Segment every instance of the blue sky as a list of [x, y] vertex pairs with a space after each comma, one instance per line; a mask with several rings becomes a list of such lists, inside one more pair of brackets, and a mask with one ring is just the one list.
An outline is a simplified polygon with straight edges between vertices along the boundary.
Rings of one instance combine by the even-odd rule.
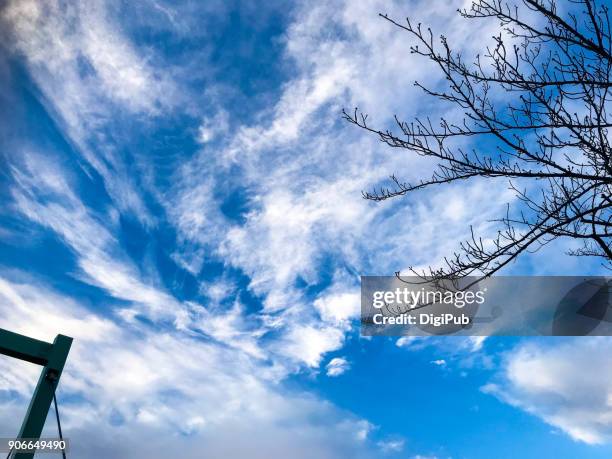
[[[417, 79], [441, 85], [431, 68], [409, 55], [407, 38], [376, 15], [381, 11], [400, 17], [410, 14], [444, 33], [466, 52], [476, 52], [497, 25], [466, 23], [444, 2], [221, 2], [107, 1], [44, 2], [9, 1], [1, 8], [0, 103], [0, 326], [48, 341], [61, 332], [76, 338], [59, 392], [65, 431], [73, 442], [73, 457], [182, 457], [411, 458], [604, 458], [612, 454], [612, 370], [609, 339], [366, 339], [358, 336], [359, 275], [393, 273], [410, 265], [434, 265], [468, 234], [470, 223], [483, 235], [494, 234], [493, 219], [514, 199], [506, 183], [469, 182], [382, 204], [363, 201], [361, 191], [383, 183], [389, 175], [417, 178], [432, 168], [426, 161], [393, 151], [341, 121], [341, 108], [361, 107], [383, 126], [391, 122], [393, 114], [459, 116], [451, 108], [425, 98], [411, 83]], [[38, 370], [3, 357], [0, 362], [0, 437], [16, 433]], [[601, 268], [563, 255], [566, 246], [556, 243], [512, 266], [506, 274], [595, 274]]]

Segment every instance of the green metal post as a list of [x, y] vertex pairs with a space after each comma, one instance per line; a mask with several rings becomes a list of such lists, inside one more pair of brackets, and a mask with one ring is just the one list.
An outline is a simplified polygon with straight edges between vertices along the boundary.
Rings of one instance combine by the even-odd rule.
[[[0, 353], [26, 361], [44, 366], [19, 433], [17, 439], [35, 439], [40, 438], [53, 397], [67, 358], [72, 342], [72, 338], [59, 334], [52, 344], [0, 329]], [[15, 453], [15, 459], [32, 459], [35, 453]]]

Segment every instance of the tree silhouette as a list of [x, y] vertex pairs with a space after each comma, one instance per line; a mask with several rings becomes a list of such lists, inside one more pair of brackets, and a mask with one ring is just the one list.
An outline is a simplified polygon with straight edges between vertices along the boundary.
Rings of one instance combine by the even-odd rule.
[[[610, 100], [612, 57], [611, 26], [607, 7], [592, 0], [563, 1], [564, 12], [555, 1], [519, 0], [515, 3], [499, 0], [476, 0], [469, 9], [457, 11], [468, 20], [492, 18], [500, 22], [500, 31], [486, 51], [469, 62], [453, 50], [443, 35], [437, 44], [431, 30], [408, 20], [399, 22], [385, 15], [380, 16], [415, 38], [418, 44], [410, 48], [411, 53], [433, 61], [446, 80], [445, 89], [433, 90], [415, 82], [426, 94], [458, 106], [465, 112], [463, 121], [455, 124], [442, 118], [438, 124], [426, 117], [407, 122], [396, 117], [396, 130], [381, 130], [370, 126], [366, 115], [358, 110], [342, 112], [346, 120], [376, 135], [387, 145], [436, 159], [437, 166], [432, 176], [417, 183], [407, 183], [391, 175], [392, 186], [363, 194], [366, 199], [380, 201], [404, 195], [421, 189], [479, 177], [506, 178], [517, 195], [519, 206], [510, 208], [498, 221], [500, 227], [494, 239], [484, 240], [471, 231], [471, 238], [461, 243], [458, 251], [446, 258], [443, 266], [412, 273], [440, 280], [470, 275], [487, 276], [494, 274], [525, 252], [537, 250], [555, 238], [572, 238], [583, 242], [569, 255], [598, 257], [607, 269], [612, 269], [612, 159], [609, 141], [611, 122], [607, 117]], [[456, 138], [476, 137], [484, 147], [467, 150], [453, 144]]]

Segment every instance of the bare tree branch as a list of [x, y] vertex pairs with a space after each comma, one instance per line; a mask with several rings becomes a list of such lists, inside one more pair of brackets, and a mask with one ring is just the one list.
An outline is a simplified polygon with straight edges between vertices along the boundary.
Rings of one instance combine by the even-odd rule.
[[[609, 137], [612, 120], [607, 118], [612, 82], [612, 38], [608, 7], [593, 0], [576, 0], [561, 7], [553, 0], [475, 0], [469, 10], [460, 10], [458, 14], [469, 20], [497, 19], [502, 29], [482, 55], [467, 63], [461, 54], [452, 50], [444, 35], [437, 43], [431, 30], [408, 20], [400, 22], [385, 15], [380, 16], [417, 40], [410, 53], [435, 63], [448, 85], [438, 90], [414, 82], [424, 93], [460, 108], [465, 116], [459, 125], [442, 118], [436, 126], [428, 117], [406, 122], [395, 116], [397, 131], [379, 129], [368, 124], [367, 116], [357, 109], [343, 112], [344, 119], [375, 135], [388, 146], [437, 160], [437, 167], [432, 176], [415, 183], [404, 182], [392, 174], [390, 186], [362, 194], [368, 200], [381, 201], [434, 186], [482, 177], [493, 179], [504, 177], [520, 202], [497, 221], [501, 226], [496, 238], [485, 240], [471, 232], [471, 238], [461, 243], [458, 251], [445, 259], [444, 266], [414, 273], [428, 278], [445, 279], [473, 275], [489, 276], [499, 271], [526, 252], [537, 250], [557, 238], [570, 238], [583, 243], [581, 248], [570, 251], [569, 255], [599, 257], [607, 268], [612, 268], [612, 159]], [[487, 138], [488, 151], [476, 150], [466, 151], [455, 145], [454, 140], [473, 136]]]

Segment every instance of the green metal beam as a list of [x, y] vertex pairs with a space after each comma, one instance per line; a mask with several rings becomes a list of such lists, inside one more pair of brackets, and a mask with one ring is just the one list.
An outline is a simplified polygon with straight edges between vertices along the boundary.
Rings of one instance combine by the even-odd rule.
[[[37, 340], [5, 330], [0, 329], [0, 353], [36, 364], [44, 366], [19, 433], [17, 439], [35, 439], [40, 438], [53, 397], [66, 361], [72, 342], [72, 338], [60, 334], [56, 336], [53, 344]], [[19, 453], [13, 456], [17, 459], [32, 459], [35, 453]]]
[[24, 336], [0, 328], [0, 354], [2, 354], [44, 366], [46, 365], [53, 345], [49, 343]]

